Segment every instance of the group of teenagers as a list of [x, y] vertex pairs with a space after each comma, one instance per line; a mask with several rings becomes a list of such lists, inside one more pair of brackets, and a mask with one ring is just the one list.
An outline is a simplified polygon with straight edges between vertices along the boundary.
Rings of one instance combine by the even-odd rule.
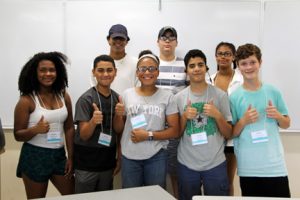
[[280, 139], [279, 128], [288, 128], [290, 124], [287, 107], [279, 90], [272, 86], [261, 81], [259, 74], [262, 63], [262, 55], [259, 47], [253, 44], [240, 45], [236, 50], [233, 44], [226, 42], [219, 43], [215, 50], [217, 72], [210, 76], [205, 54], [200, 49], [194, 49], [187, 52], [183, 59], [176, 56], [175, 52], [178, 42], [176, 28], [169, 26], [163, 27], [159, 32], [157, 42], [160, 54], [157, 56], [149, 50], [142, 50], [137, 59], [130, 57], [124, 50], [130, 39], [126, 27], [117, 23], [110, 28], [107, 38], [110, 49], [110, 55], [101, 55], [95, 58], [93, 64], [91, 82], [92, 86], [80, 96], [76, 103], [73, 119], [71, 98], [67, 92], [68, 81], [66, 67], [67, 57], [59, 52], [37, 53], [25, 64], [21, 71], [18, 84], [20, 92], [20, 98], [15, 108], [14, 131], [15, 140], [23, 142], [17, 169], [17, 176], [23, 179], [28, 199], [46, 197], [49, 179], [62, 195], [108, 190], [113, 189], [113, 177], [121, 170], [122, 188], [156, 185], [166, 188], [166, 175], [170, 174], [174, 196], [181, 200], [191, 200], [194, 195], [206, 195], [223, 196], [234, 195], [233, 180], [237, 169], [239, 177], [242, 196], [290, 197], [287, 169], [285, 164], [283, 147]]

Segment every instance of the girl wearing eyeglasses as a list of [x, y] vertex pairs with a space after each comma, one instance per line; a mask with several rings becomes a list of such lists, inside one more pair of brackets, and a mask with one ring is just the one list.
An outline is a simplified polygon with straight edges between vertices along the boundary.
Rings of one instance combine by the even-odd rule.
[[[243, 83], [243, 78], [240, 72], [236, 67], [236, 64], [234, 60], [236, 56], [234, 56], [236, 51], [235, 46], [231, 43], [226, 42], [222, 42], [217, 45], [215, 52], [215, 56], [217, 63], [217, 72], [211, 76], [212, 84], [216, 86], [224, 91], [228, 93], [228, 96], [237, 88]], [[233, 141], [228, 139], [224, 150], [227, 162], [227, 172], [229, 180], [229, 195], [232, 196], [234, 195], [234, 189], [233, 185], [234, 177], [236, 172], [237, 164], [236, 159], [234, 154]]]
[[[137, 64], [136, 75], [141, 83], [141, 86], [125, 90], [122, 96], [122, 101], [125, 107], [125, 116], [123, 119], [124, 128], [121, 141], [122, 151], [122, 183], [124, 188], [153, 185], [159, 185], [164, 188], [166, 187], [166, 180], [167, 154], [166, 150], [168, 143], [168, 139], [178, 137], [179, 121], [178, 113], [176, 105], [173, 99], [173, 95], [171, 91], [167, 91], [156, 87], [155, 85], [159, 72], [158, 68], [159, 64], [159, 58], [150, 51], [146, 50], [140, 53]], [[164, 128], [167, 121], [168, 127]]]

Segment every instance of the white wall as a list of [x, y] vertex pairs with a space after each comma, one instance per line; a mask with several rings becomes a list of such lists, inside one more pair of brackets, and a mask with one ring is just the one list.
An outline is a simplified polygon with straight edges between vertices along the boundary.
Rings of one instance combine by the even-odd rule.
[[121, 22], [127, 26], [131, 39], [127, 49], [128, 53], [135, 56], [143, 49], [150, 49], [158, 53], [156, 41], [158, 32], [162, 26], [171, 25], [177, 29], [179, 43], [176, 54], [183, 57], [187, 51], [193, 48], [199, 48], [206, 53], [211, 73], [216, 70], [214, 51], [217, 44], [222, 41], [232, 42], [237, 46], [248, 42], [257, 44], [263, 49], [263, 58], [262, 79], [275, 85], [281, 89], [288, 104], [292, 121], [291, 130], [300, 130], [300, 114], [297, 103], [300, 98], [300, 93], [291, 88], [295, 85], [300, 85], [300, 79], [296, 78], [300, 71], [300, 61], [297, 57], [300, 43], [300, 23], [295, 23], [300, 21], [300, 1], [244, 0], [163, 0], [159, 1], [135, 0], [10, 0], [0, 0], [0, 58], [1, 62], [0, 89], [4, 94], [0, 102], [0, 116], [5, 127], [12, 127], [13, 121], [13, 110], [19, 94], [17, 88], [18, 78], [21, 68], [28, 59], [36, 53], [42, 51], [62, 51], [68, 55], [72, 64], [68, 66], [69, 82], [69, 90], [74, 104], [78, 98], [89, 86], [89, 76], [93, 60], [99, 54], [108, 53], [108, 45], [106, 39], [110, 25]]

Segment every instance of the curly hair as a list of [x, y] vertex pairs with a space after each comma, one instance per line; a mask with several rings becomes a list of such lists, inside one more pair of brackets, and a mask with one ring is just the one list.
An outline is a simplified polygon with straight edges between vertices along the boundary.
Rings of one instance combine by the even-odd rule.
[[236, 52], [235, 57], [236, 62], [238, 63], [240, 60], [245, 59], [253, 55], [260, 61], [262, 56], [262, 54], [260, 48], [257, 46], [256, 45], [247, 43], [248, 44], [246, 44], [239, 46]]
[[53, 92], [58, 93], [62, 93], [64, 92], [66, 87], [68, 87], [68, 81], [67, 72], [65, 64], [69, 63], [68, 62], [68, 58], [63, 54], [59, 52], [41, 52], [34, 55], [23, 67], [20, 74], [18, 82], [18, 88], [20, 92], [21, 95], [26, 95], [33, 94], [33, 92], [37, 92], [40, 88], [40, 84], [37, 77], [37, 70], [38, 66], [41, 61], [46, 60], [53, 62], [55, 66], [57, 76], [55, 81], [52, 86], [52, 88]]

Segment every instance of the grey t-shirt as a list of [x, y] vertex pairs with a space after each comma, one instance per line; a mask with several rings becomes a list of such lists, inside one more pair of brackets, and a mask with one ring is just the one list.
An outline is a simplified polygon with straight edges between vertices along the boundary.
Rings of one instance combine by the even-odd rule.
[[[207, 89], [200, 95], [195, 94], [190, 90], [190, 86], [175, 95], [175, 100], [179, 109], [180, 115], [182, 115], [186, 107], [188, 101], [190, 101], [192, 106], [198, 109], [198, 114], [196, 118], [192, 120], [187, 120], [186, 128], [180, 142], [178, 149], [178, 161], [189, 168], [197, 171], [201, 171], [208, 170], [220, 164], [225, 161], [224, 150], [224, 145], [225, 139], [220, 133], [217, 126], [215, 119], [207, 116], [203, 114], [203, 105], [211, 100], [212, 100], [217, 109], [223, 114], [224, 118], [228, 121], [232, 121], [228, 97], [226, 93], [219, 89], [213, 86], [208, 84]], [[197, 133], [203, 132], [204, 130], [207, 135], [207, 143], [198, 145], [192, 145], [191, 135]]]
[[141, 160], [150, 158], [158, 152], [162, 148], [167, 148], [168, 140], [160, 140], [146, 141], [135, 143], [131, 142], [131, 132], [133, 129], [131, 122], [132, 117], [142, 115], [146, 118], [147, 125], [140, 127], [148, 131], [159, 131], [165, 129], [166, 116], [173, 114], [178, 113], [177, 107], [174, 101], [174, 97], [171, 91], [164, 90], [159, 88], [152, 96], [141, 96], [137, 94], [135, 88], [131, 88], [126, 90], [123, 94], [122, 99], [125, 106], [126, 112], [126, 120], [124, 129], [121, 141], [122, 151], [122, 155], [130, 159]]

